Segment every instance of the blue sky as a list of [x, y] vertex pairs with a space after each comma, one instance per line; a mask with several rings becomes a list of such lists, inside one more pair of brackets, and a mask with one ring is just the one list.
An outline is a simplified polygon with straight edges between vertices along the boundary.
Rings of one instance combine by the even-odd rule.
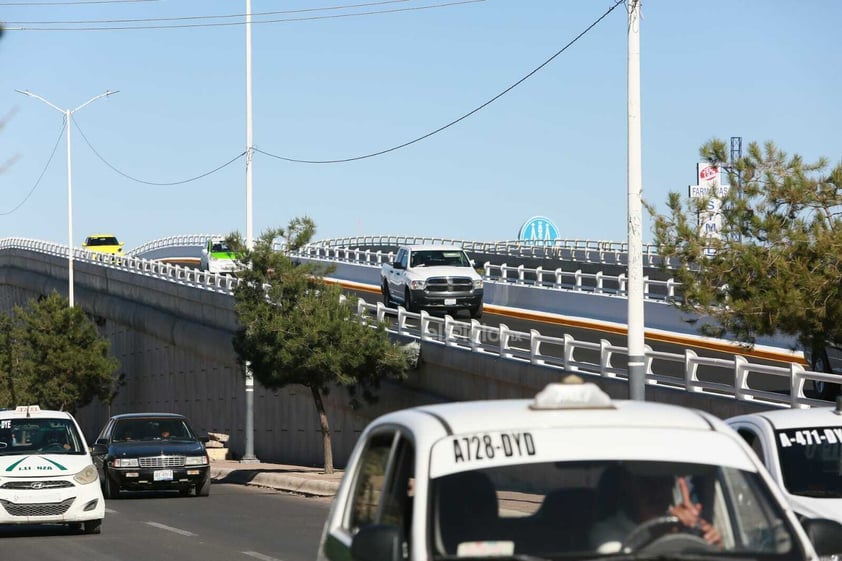
[[[120, 93], [94, 102], [74, 114], [72, 141], [74, 243], [79, 245], [87, 233], [114, 232], [131, 248], [156, 238], [184, 234], [246, 232], [245, 159], [198, 180], [171, 186], [148, 185], [114, 173], [102, 160], [134, 179], [169, 184], [199, 176], [234, 159], [246, 149], [244, 25], [193, 27], [187, 25], [242, 22], [243, 18], [161, 20], [244, 14], [245, 0], [58, 1], [0, 2], [0, 18], [9, 29], [0, 40], [0, 115], [5, 123], [0, 133], [0, 237], [18, 236], [67, 243], [67, 159], [61, 113], [14, 90], [30, 90], [63, 109], [72, 109], [108, 89]], [[622, 4], [575, 44], [519, 86], [465, 120], [422, 141], [381, 156], [340, 164], [294, 164], [256, 153], [254, 161], [254, 234], [307, 214], [316, 221], [319, 238], [364, 234], [401, 234], [483, 241], [515, 239], [521, 223], [538, 214], [553, 219], [563, 239], [626, 241], [626, 12]], [[449, 0], [370, 1], [366, 4], [342, 0], [252, 0], [254, 145], [263, 152], [296, 159], [325, 160], [351, 158], [391, 148], [427, 134], [485, 103], [547, 60], [613, 6], [613, 0], [491, 0], [453, 5]], [[644, 199], [664, 211], [668, 191], [685, 192], [694, 179], [699, 147], [712, 137], [775, 142], [788, 153], [842, 160], [842, 2], [822, 1], [644, 0], [640, 33]], [[46, 28], [142, 26], [167, 29], [41, 31]], [[109, 24], [70, 24], [71, 21], [112, 20]], [[646, 219], [643, 241], [653, 238]]]

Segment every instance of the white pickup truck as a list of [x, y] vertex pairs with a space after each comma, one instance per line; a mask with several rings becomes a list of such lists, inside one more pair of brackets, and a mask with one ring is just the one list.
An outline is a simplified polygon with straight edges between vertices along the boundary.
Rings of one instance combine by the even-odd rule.
[[465, 251], [457, 246], [408, 245], [400, 247], [393, 262], [381, 265], [381, 289], [384, 303], [388, 306], [395, 304], [403, 305], [409, 312], [417, 312], [421, 310], [452, 312], [459, 310], [467, 310], [472, 318], [480, 318], [483, 311], [483, 281]]

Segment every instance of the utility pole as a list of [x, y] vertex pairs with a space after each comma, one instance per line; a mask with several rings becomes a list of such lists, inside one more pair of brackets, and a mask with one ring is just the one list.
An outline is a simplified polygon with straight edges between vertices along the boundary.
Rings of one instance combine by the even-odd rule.
[[628, 0], [628, 100], [627, 104], [628, 124], [627, 155], [628, 222], [628, 344], [629, 399], [645, 401], [645, 364], [642, 245], [642, 165], [641, 142], [640, 89], [640, 0]]
[[68, 300], [70, 309], [74, 307], [74, 270], [73, 266], [74, 250], [73, 231], [72, 208], [72, 169], [71, 146], [71, 118], [72, 114], [98, 99], [114, 94], [119, 92], [108, 90], [88, 100], [74, 109], [61, 109], [49, 101], [42, 97], [27, 90], [16, 90], [17, 92], [37, 99], [63, 114], [65, 123], [66, 133], [67, 175], [67, 205], [68, 227]]
[[[253, 157], [253, 124], [252, 101], [252, 50], [251, 29], [252, 25], [251, 12], [251, 0], [246, 0], [246, 137], [246, 240], [246, 245], [249, 250], [253, 249], [253, 197], [252, 193], [253, 179], [252, 161]], [[245, 362], [245, 417], [244, 454], [240, 462], [249, 463], [255, 463], [259, 461], [254, 452], [254, 379], [249, 360]]]

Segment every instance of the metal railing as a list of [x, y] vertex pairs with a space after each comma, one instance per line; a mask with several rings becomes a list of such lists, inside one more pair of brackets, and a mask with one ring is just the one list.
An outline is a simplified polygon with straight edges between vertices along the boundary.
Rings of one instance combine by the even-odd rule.
[[[423, 236], [387, 235], [365, 235], [324, 239], [307, 245], [308, 251], [354, 249], [370, 247], [378, 248], [417, 244], [430, 245], [457, 245], [469, 252], [505, 256], [528, 257], [576, 261], [587, 263], [626, 265], [628, 261], [628, 243], [600, 240], [568, 239], [545, 240], [534, 242], [517, 240], [487, 242]], [[658, 267], [664, 262], [655, 244], [642, 244], [643, 261], [645, 266]], [[668, 262], [666, 268], [671, 268], [673, 264]]]
[[[94, 264], [103, 267], [122, 270], [198, 288], [219, 291], [232, 294], [238, 281], [235, 276], [216, 274], [190, 267], [141, 258], [130, 255], [119, 255], [74, 248], [73, 253], [74, 262]], [[67, 258], [68, 253], [67, 246], [49, 242], [20, 238], [2, 238], [0, 242], [0, 250], [21, 249]]]
[[195, 246], [200, 247], [204, 247], [206, 242], [209, 238], [215, 237], [218, 235], [204, 234], [191, 234], [187, 235], [172, 236], [151, 241], [125, 252], [126, 256], [138, 256], [151, 251], [172, 247]]
[[[412, 313], [402, 307], [388, 308], [381, 302], [371, 304], [359, 298], [356, 311], [362, 316], [372, 316], [381, 321], [392, 318], [392, 332], [418, 339], [495, 355], [503, 359], [522, 361], [570, 371], [580, 371], [607, 377], [627, 379], [627, 369], [618, 363], [616, 356], [628, 356], [627, 347], [614, 345], [604, 339], [597, 342], [576, 340], [571, 336], [556, 337], [545, 335], [534, 329], [528, 332], [511, 330], [506, 325], [490, 326], [475, 320], [468, 322], [458, 321], [449, 316], [439, 317], [430, 315], [426, 312]], [[729, 359], [698, 356], [694, 350], [686, 349], [683, 354], [655, 351], [646, 346], [646, 383], [681, 388], [687, 391], [721, 395], [742, 401], [754, 401], [780, 407], [802, 408], [827, 404], [827, 402], [807, 397], [803, 391], [806, 381], [815, 381], [838, 384], [842, 382], [842, 375], [809, 371], [794, 362], [786, 366], [774, 366], [749, 362], [746, 358], [736, 355]], [[126, 271], [200, 289], [218, 291], [232, 295], [238, 281], [235, 276], [216, 274], [187, 267], [129, 256], [122, 256], [74, 249], [74, 260]], [[25, 250], [63, 257], [67, 257], [67, 247], [54, 243], [21, 238], [0, 238], [0, 251]], [[789, 394], [776, 393], [752, 387], [753, 373], [788, 379]], [[699, 372], [702, 367], [719, 369], [730, 373], [730, 381], [726, 383], [701, 379]], [[583, 358], [582, 353], [588, 353], [592, 359]]]
[[[403, 307], [389, 308], [381, 302], [371, 304], [360, 298], [357, 304], [358, 314], [389, 322], [391, 331], [421, 340], [498, 356], [503, 359], [521, 361], [571, 372], [583, 372], [611, 378], [628, 379], [628, 369], [615, 363], [617, 355], [628, 357], [628, 347], [614, 345], [604, 339], [598, 342], [577, 340], [568, 334], [558, 337], [543, 335], [535, 329], [528, 332], [512, 330], [504, 324], [494, 327], [482, 324], [478, 320], [458, 321], [449, 316], [433, 316], [424, 311], [416, 313], [406, 311]], [[704, 357], [687, 348], [682, 354], [656, 351], [646, 344], [645, 351], [646, 384], [676, 388], [692, 392], [724, 396], [740, 401], [751, 401], [777, 407], [806, 408], [814, 406], [826, 406], [828, 402], [806, 396], [804, 390], [806, 381], [820, 381], [830, 383], [841, 383], [842, 375], [810, 371], [794, 362], [784, 366], [751, 363], [745, 357], [737, 355], [730, 359]], [[751, 387], [752, 373], [783, 378], [788, 381], [790, 392], [786, 394]], [[732, 382], [728, 383], [705, 380], [700, 377], [700, 366], [728, 373]], [[676, 372], [675, 365], [683, 365], [683, 375], [667, 374], [664, 370]], [[594, 359], [589, 360], [579, 355], [587, 351]]]
[[[395, 246], [408, 244], [459, 245], [469, 251], [524, 257], [528, 251], [543, 252], [579, 252], [575, 258], [573, 254], [568, 255], [571, 261], [608, 264], [618, 260], [606, 256], [623, 254], [628, 244], [613, 242], [578, 240], [554, 240], [556, 245], [548, 246], [529, 245], [522, 242], [473, 242], [441, 238], [402, 236], [361, 236], [324, 240], [306, 245], [290, 255], [313, 259], [350, 263], [378, 267], [395, 259], [395, 252], [378, 249], [365, 249], [359, 246]], [[625, 296], [627, 292], [627, 278], [626, 274], [610, 275], [602, 272], [588, 273], [575, 269], [566, 270], [562, 268], [547, 271], [541, 267], [531, 268], [522, 265], [510, 266], [505, 262], [497, 264], [486, 262], [481, 264], [484, 280], [592, 293]], [[202, 246], [211, 235], [193, 235], [174, 236], [152, 241], [131, 250], [126, 255], [138, 255], [167, 247]], [[678, 295], [679, 283], [673, 279], [657, 280], [644, 276], [644, 299], [657, 301], [674, 300]], [[647, 245], [644, 252], [653, 263], [655, 246]], [[284, 246], [278, 242], [274, 249], [283, 250]]]

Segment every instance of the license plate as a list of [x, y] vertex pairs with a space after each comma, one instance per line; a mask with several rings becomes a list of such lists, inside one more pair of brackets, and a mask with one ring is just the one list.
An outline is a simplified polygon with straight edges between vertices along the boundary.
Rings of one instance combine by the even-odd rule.
[[173, 479], [173, 470], [154, 470], [153, 477], [154, 481], [169, 481]]
[[447, 305], [456, 305], [457, 301], [455, 298], [447, 298], [444, 300], [444, 304]]

